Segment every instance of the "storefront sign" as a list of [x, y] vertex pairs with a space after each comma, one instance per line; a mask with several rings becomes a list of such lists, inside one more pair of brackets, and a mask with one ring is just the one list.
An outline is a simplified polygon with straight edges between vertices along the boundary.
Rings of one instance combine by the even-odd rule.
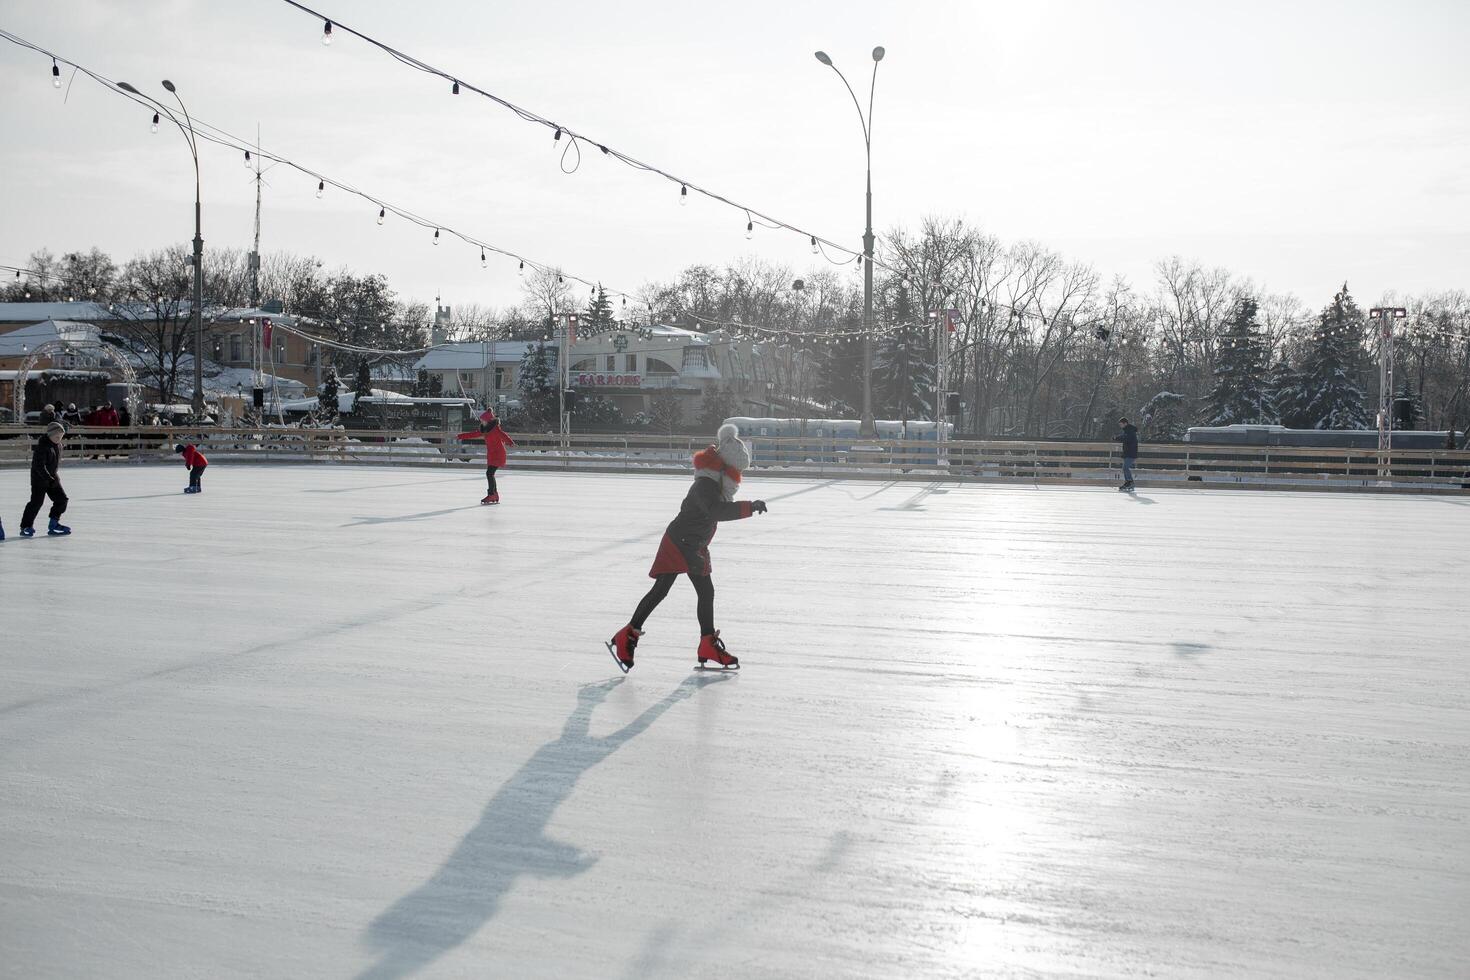
[[575, 386], [580, 387], [597, 387], [638, 388], [642, 387], [642, 378], [640, 374], [619, 374], [581, 373], [575, 376]]

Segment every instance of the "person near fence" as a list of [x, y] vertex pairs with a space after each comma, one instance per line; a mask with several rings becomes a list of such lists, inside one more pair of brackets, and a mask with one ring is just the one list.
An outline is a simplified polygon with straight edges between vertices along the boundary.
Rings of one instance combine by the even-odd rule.
[[121, 427], [126, 428], [132, 426], [132, 421], [130, 412], [125, 402], [118, 411], [117, 416], [118, 420], [117, 424]]
[[697, 615], [702, 636], [696, 654], [699, 667], [711, 661], [723, 669], [739, 669], [739, 659], [728, 653], [714, 625], [714, 592], [709, 545], [719, 522], [746, 518], [768, 512], [765, 501], [734, 501], [744, 470], [750, 466], [750, 447], [740, 439], [736, 425], [728, 423], [718, 429], [717, 442], [693, 455], [695, 477], [676, 517], [668, 524], [649, 574], [655, 582], [636, 608], [631, 620], [606, 644], [616, 663], [625, 673], [633, 667], [635, 650], [647, 619], [669, 592], [678, 575], [686, 573], [697, 594]]
[[71, 528], [61, 524], [59, 519], [67, 509], [68, 499], [59, 479], [59, 467], [61, 459], [61, 445], [67, 429], [61, 422], [52, 421], [34, 446], [30, 472], [31, 496], [23, 511], [20, 534], [24, 537], [32, 537], [35, 533], [33, 523], [45, 499], [49, 497], [52, 502], [49, 514], [48, 535], [57, 536], [71, 534]]
[[1120, 433], [1113, 440], [1122, 444], [1122, 483], [1119, 489], [1123, 491], [1132, 491], [1134, 487], [1134, 474], [1138, 453], [1138, 429], [1125, 417], [1119, 420]]
[[207, 458], [192, 444], [175, 444], [174, 452], [181, 455], [190, 475], [188, 487], [183, 491], [187, 494], [196, 494], [202, 492], [202, 475], [208, 464]]
[[52, 422], [58, 421], [58, 414], [54, 407], [48, 403], [43, 408], [39, 414], [39, 424], [43, 427], [47, 426]]
[[486, 444], [486, 467], [487, 493], [480, 503], [488, 505], [498, 504], [500, 500], [496, 478], [496, 471], [507, 465], [507, 448], [515, 445], [514, 440], [504, 431], [492, 408], [488, 408], [480, 417], [480, 425], [478, 431], [459, 432], [457, 438], [461, 440], [472, 440], [483, 439]]

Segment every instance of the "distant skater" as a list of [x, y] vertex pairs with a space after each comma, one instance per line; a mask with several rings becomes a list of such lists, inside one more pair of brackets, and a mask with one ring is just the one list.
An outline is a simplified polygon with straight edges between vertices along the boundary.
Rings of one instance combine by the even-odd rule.
[[1135, 489], [1133, 476], [1138, 454], [1138, 429], [1125, 417], [1119, 420], [1120, 432], [1113, 440], [1122, 444], [1122, 465], [1123, 481], [1118, 490], [1131, 492]]
[[480, 503], [486, 505], [492, 505], [500, 503], [495, 471], [507, 465], [507, 448], [515, 445], [513, 439], [506, 434], [492, 408], [487, 408], [480, 418], [479, 430], [459, 433], [457, 438], [461, 440], [485, 439], [486, 447], [486, 467], [487, 493]]
[[202, 476], [205, 469], [208, 465], [208, 461], [204, 454], [193, 444], [176, 444], [173, 451], [177, 454], [182, 454], [183, 462], [189, 470], [189, 484], [183, 491], [187, 494], [196, 494], [202, 492]]
[[70, 535], [72, 529], [60, 523], [59, 519], [67, 509], [68, 499], [59, 479], [59, 467], [61, 459], [61, 446], [66, 430], [62, 422], [52, 421], [34, 447], [30, 473], [31, 497], [24, 509], [20, 529], [21, 536], [29, 538], [35, 535], [33, 523], [45, 499], [49, 497], [52, 502], [49, 514], [48, 536]]
[[634, 653], [647, 618], [663, 600], [680, 574], [687, 574], [697, 594], [697, 613], [701, 636], [696, 655], [700, 667], [711, 661], [723, 669], [739, 669], [739, 659], [728, 653], [714, 625], [714, 591], [708, 547], [719, 522], [746, 518], [768, 512], [765, 501], [733, 501], [744, 469], [750, 466], [751, 456], [735, 425], [727, 423], [719, 428], [716, 443], [694, 454], [695, 479], [682, 504], [679, 514], [668, 524], [649, 575], [655, 583], [638, 605], [630, 621], [606, 645], [620, 668], [627, 673], [634, 665]]

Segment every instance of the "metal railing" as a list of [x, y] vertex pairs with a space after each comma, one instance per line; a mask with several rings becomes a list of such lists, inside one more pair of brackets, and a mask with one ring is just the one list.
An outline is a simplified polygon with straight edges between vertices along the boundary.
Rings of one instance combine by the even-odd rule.
[[[1107, 484], [1119, 479], [1121, 460], [1116, 443], [865, 440], [804, 437], [750, 438], [756, 469], [795, 476], [1014, 482], [1038, 484]], [[1355, 449], [1170, 444], [1143, 447], [1138, 461], [1137, 486], [1200, 486], [1254, 488], [1391, 489], [1464, 493], [1470, 486], [1470, 451], [1398, 450], [1386, 453]], [[110, 461], [153, 462], [174, 460], [173, 444], [196, 443], [213, 461], [320, 462], [473, 467], [483, 459], [483, 442], [457, 440], [455, 432], [289, 428], [72, 428], [64, 445], [68, 465]], [[629, 472], [688, 472], [692, 454], [710, 443], [707, 438], [681, 435], [520, 433], [510, 454], [510, 465], [529, 468]], [[26, 466], [40, 427], [0, 426], [0, 467]]]

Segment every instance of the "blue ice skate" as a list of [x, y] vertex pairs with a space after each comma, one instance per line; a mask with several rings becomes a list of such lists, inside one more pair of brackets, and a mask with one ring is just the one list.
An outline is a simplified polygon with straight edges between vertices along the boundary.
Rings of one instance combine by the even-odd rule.
[[49, 524], [48, 529], [48, 536], [62, 536], [72, 534], [71, 529], [67, 526], [60, 524], [58, 520], [52, 519]]
[[35, 531], [34, 527], [22, 527], [20, 531], [20, 536], [28, 538], [35, 536]]

